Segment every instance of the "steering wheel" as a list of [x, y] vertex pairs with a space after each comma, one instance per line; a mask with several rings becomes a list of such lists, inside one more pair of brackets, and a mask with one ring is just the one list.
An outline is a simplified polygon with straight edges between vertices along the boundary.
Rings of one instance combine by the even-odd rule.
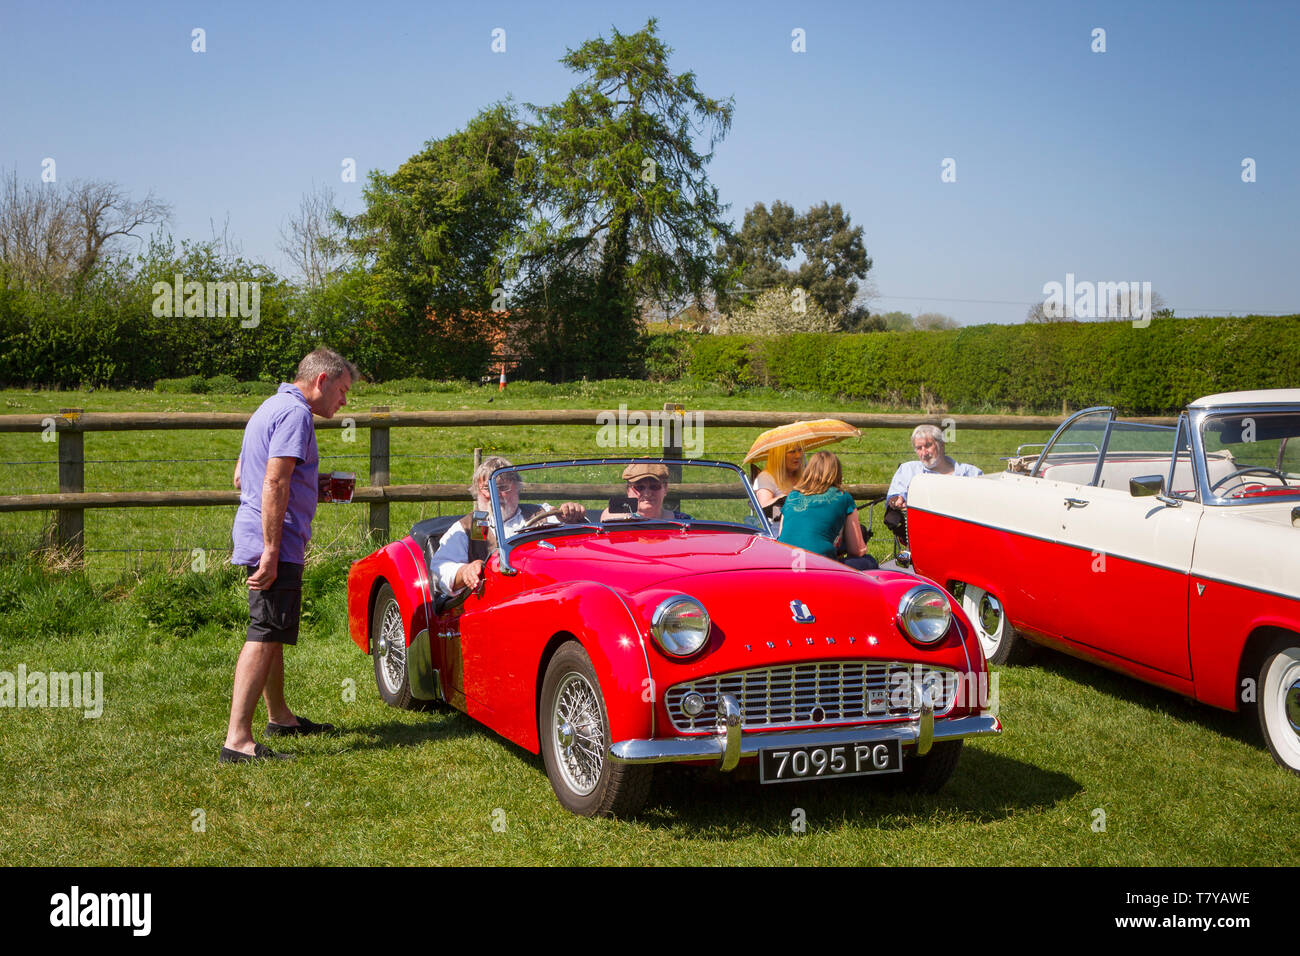
[[549, 519], [553, 518], [562, 523], [564, 523], [557, 508], [540, 512], [529, 519], [519, 528], [520, 532], [534, 528], [539, 527]]
[[1239, 469], [1213, 483], [1210, 487], [1210, 492], [1214, 492], [1219, 486], [1234, 478], [1253, 473], [1265, 475], [1278, 478], [1284, 486], [1288, 484], [1284, 473], [1271, 468], [1259, 466], [1252, 466]]

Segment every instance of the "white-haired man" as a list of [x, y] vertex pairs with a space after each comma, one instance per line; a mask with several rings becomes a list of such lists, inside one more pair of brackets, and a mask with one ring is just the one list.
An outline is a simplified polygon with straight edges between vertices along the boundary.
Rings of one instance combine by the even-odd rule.
[[946, 455], [943, 433], [937, 426], [924, 424], [916, 427], [912, 434], [912, 445], [918, 460], [905, 462], [899, 466], [894, 475], [887, 493], [889, 507], [902, 511], [906, 506], [907, 490], [913, 478], [922, 473], [965, 476], [979, 476], [983, 474], [982, 470], [972, 465], [958, 462]]
[[[497, 544], [493, 530], [489, 524], [486, 540], [473, 538], [472, 532], [473, 517], [470, 513], [454, 524], [443, 534], [430, 564], [437, 576], [440, 589], [447, 595], [466, 587], [476, 588], [481, 580], [483, 565]], [[496, 479], [505, 533], [508, 537], [519, 531], [526, 522], [546, 509], [546, 505], [520, 504], [519, 497], [523, 483], [517, 472], [506, 472]], [[475, 470], [468, 490], [475, 495], [475, 509], [491, 513], [490, 475], [498, 469], [512, 467], [512, 463], [501, 457], [493, 456], [483, 460]], [[583, 505], [567, 501], [554, 512], [565, 522], [581, 522], [587, 514]]]

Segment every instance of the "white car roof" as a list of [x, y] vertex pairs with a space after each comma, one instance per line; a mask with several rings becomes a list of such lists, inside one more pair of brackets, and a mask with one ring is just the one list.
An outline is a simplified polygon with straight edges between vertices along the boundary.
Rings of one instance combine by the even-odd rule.
[[1264, 404], [1271, 405], [1294, 404], [1300, 405], [1300, 389], [1269, 389], [1243, 391], [1214, 394], [1200, 398], [1190, 404], [1188, 408], [1199, 408], [1232, 405], [1251, 405]]

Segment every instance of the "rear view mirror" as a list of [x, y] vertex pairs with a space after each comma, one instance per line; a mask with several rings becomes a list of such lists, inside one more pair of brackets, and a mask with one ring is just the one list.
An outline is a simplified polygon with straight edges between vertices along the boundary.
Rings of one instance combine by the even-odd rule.
[[473, 540], [488, 540], [489, 515], [486, 511], [475, 510], [472, 516], [470, 533], [469, 537]]

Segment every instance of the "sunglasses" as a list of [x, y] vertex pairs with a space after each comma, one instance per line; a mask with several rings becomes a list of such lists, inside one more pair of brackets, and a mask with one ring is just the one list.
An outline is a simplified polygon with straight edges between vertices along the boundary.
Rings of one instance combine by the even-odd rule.
[[629, 486], [638, 493], [656, 492], [665, 486], [662, 482], [653, 480], [640, 481]]

